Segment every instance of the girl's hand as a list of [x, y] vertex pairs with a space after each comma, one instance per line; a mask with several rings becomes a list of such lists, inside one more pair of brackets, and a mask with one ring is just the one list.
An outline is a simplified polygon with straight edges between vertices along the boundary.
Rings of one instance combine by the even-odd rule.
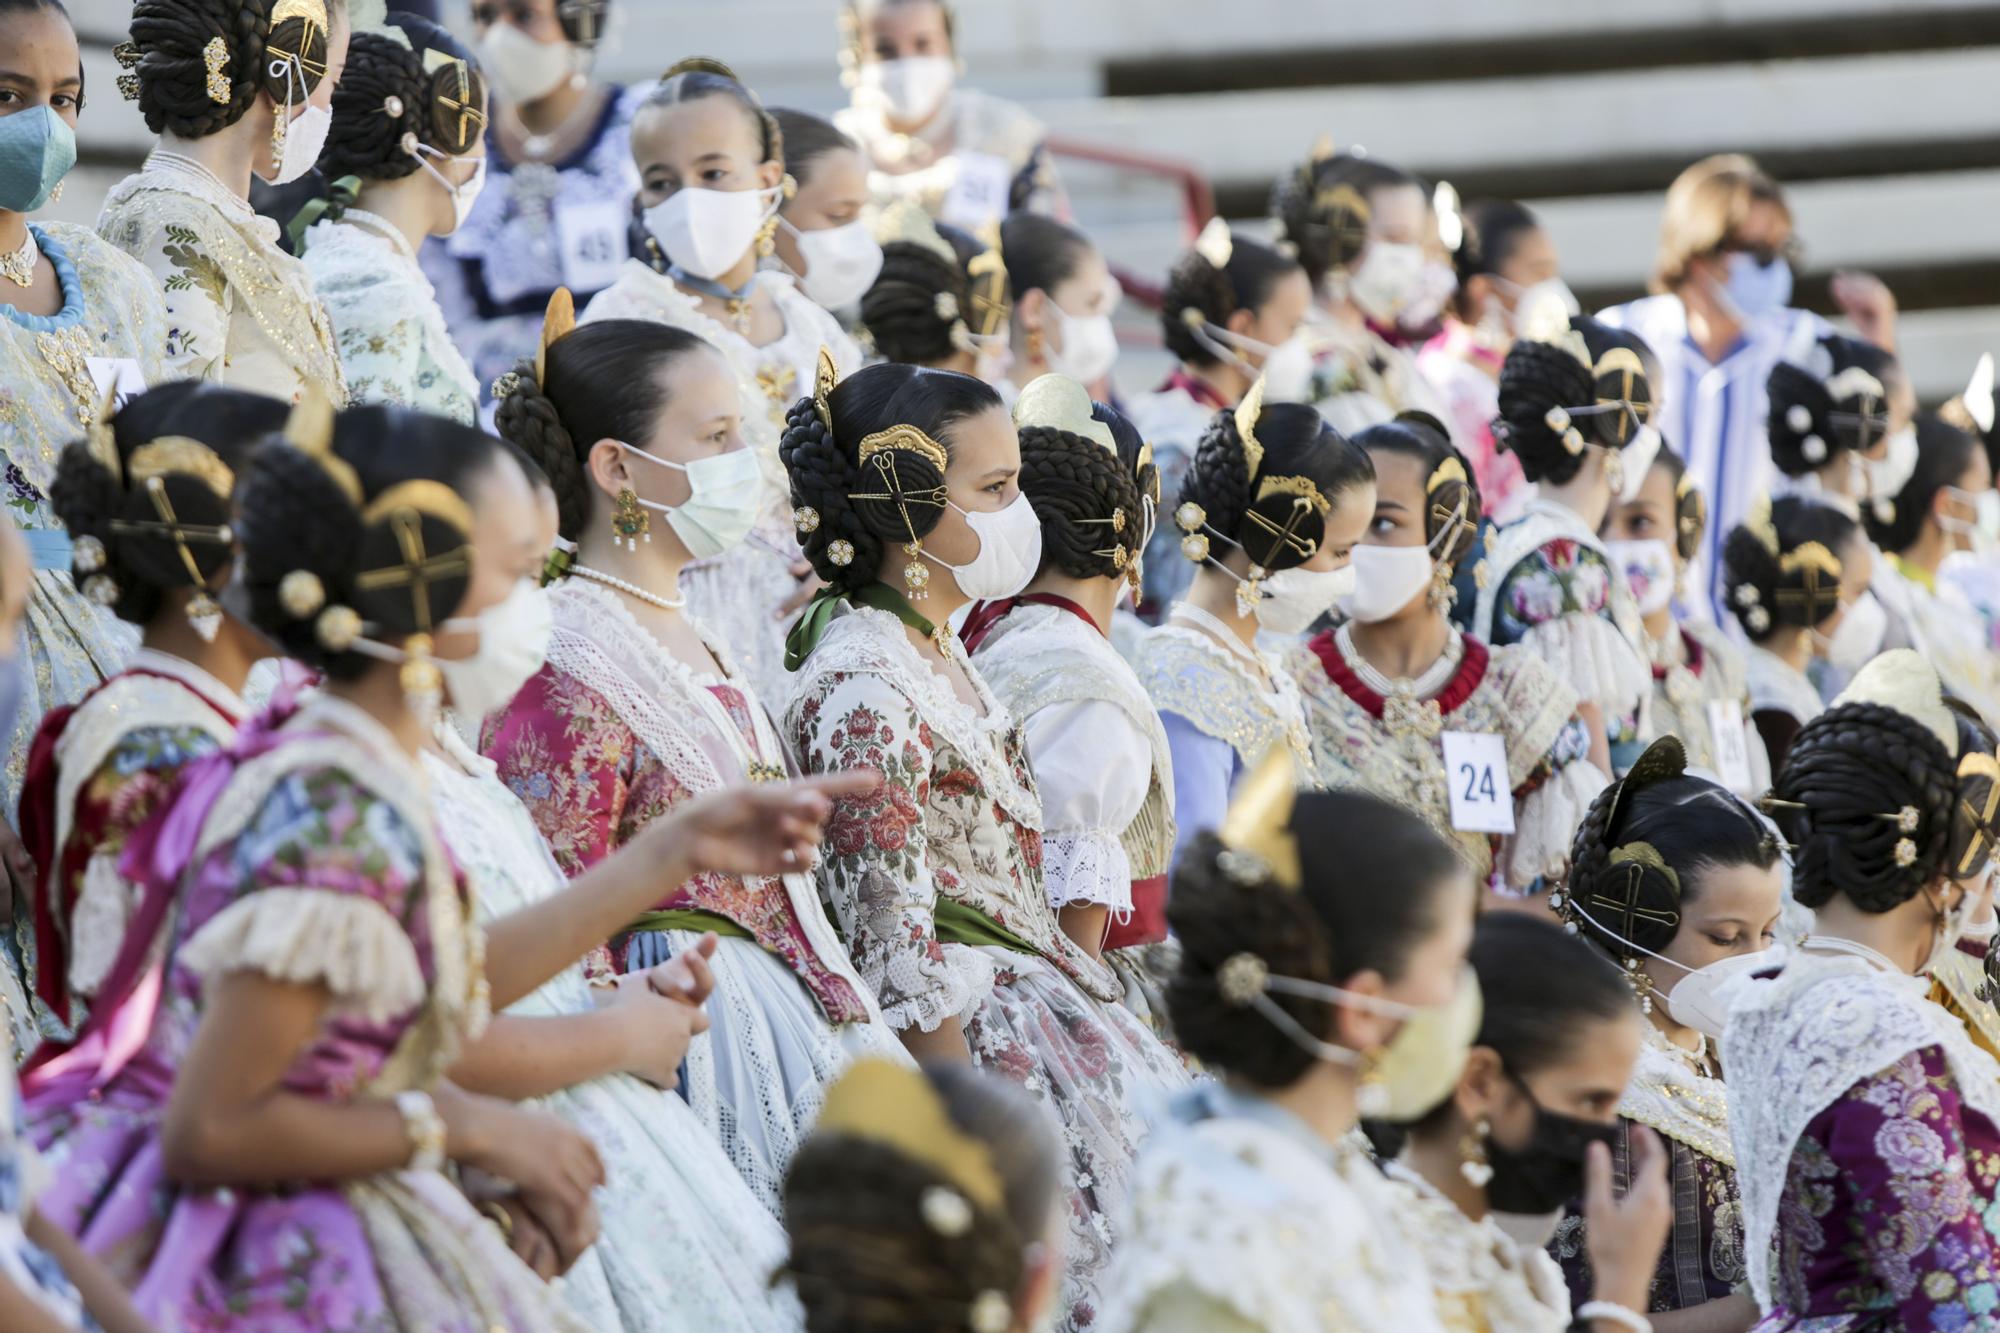
[[516, 1186], [520, 1199], [553, 1239], [565, 1270], [595, 1240], [600, 1224], [591, 1192], [605, 1181], [603, 1165], [592, 1141], [567, 1121], [543, 1111], [468, 1094], [457, 1094], [477, 1109], [478, 1128], [474, 1138], [478, 1146], [459, 1160]]
[[1630, 1187], [1622, 1198], [1613, 1198], [1611, 1153], [1606, 1144], [1592, 1143], [1587, 1150], [1584, 1206], [1586, 1250], [1596, 1279], [1595, 1298], [1643, 1312], [1648, 1306], [1651, 1282], [1673, 1221], [1673, 1205], [1666, 1172], [1667, 1154], [1655, 1132], [1635, 1124], [1631, 1129]]
[[658, 995], [690, 1005], [699, 1006], [705, 1004], [715, 988], [715, 977], [709, 964], [719, 944], [719, 938], [713, 932], [704, 934], [694, 947], [653, 967], [643, 974], [648, 985]]
[[706, 873], [769, 877], [802, 870], [810, 864], [834, 801], [864, 795], [878, 787], [881, 775], [869, 770], [782, 783], [760, 784], [715, 792], [683, 805], [650, 825], [646, 835], [679, 860], [687, 878]]
[[616, 994], [602, 1010], [621, 1025], [627, 1054], [622, 1064], [624, 1070], [668, 1092], [679, 1084], [679, 1068], [695, 1036], [707, 1030], [711, 1022], [699, 1005], [671, 997], [650, 984], [652, 973], [622, 975], [615, 984]]
[[519, 1259], [546, 1283], [565, 1271], [554, 1239], [519, 1198], [511, 1196], [496, 1202], [497, 1206], [506, 1212], [511, 1222], [508, 1232], [509, 1247]]

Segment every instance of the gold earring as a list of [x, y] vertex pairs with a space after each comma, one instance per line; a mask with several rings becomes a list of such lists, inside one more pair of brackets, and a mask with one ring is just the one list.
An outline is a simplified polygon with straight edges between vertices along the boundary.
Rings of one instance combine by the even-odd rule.
[[927, 599], [927, 586], [930, 579], [930, 568], [921, 560], [921, 541], [912, 541], [903, 548], [910, 558], [903, 571], [907, 592], [907, 600], [914, 602]]
[[1030, 361], [1038, 361], [1043, 359], [1044, 351], [1044, 338], [1040, 329], [1031, 329], [1027, 331], [1026, 346]]
[[759, 258], [769, 258], [775, 253], [775, 236], [778, 226], [778, 219], [775, 214], [759, 231], [756, 242], [756, 252]]
[[620, 490], [616, 499], [617, 508], [611, 520], [614, 533], [614, 545], [621, 541], [630, 549], [636, 551], [639, 538], [650, 544], [650, 515], [639, 504], [635, 491], [628, 486]]
[[272, 157], [274, 174], [280, 173], [283, 167], [285, 146], [287, 134], [288, 118], [284, 108], [275, 108], [274, 123], [272, 138]]
[[1459, 1147], [1461, 1162], [1459, 1170], [1463, 1178], [1475, 1188], [1483, 1189], [1490, 1181], [1494, 1173], [1488, 1158], [1485, 1143], [1489, 1130], [1489, 1123], [1483, 1117], [1473, 1125], [1462, 1138]]
[[1250, 618], [1265, 595], [1260, 583], [1270, 573], [1261, 566], [1251, 565], [1246, 578], [1239, 580], [1236, 589], [1236, 605], [1238, 618]]
[[1440, 609], [1448, 612], [1456, 601], [1456, 589], [1452, 583], [1450, 566], [1443, 564], [1439, 564], [1435, 566], [1427, 603], [1433, 609]]

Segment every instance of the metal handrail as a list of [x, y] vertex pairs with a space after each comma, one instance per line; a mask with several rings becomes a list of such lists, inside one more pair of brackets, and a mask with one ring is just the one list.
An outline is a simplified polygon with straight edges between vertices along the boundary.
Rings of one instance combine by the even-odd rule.
[[[1216, 213], [1214, 194], [1206, 176], [1190, 163], [1171, 157], [1051, 135], [1045, 142], [1046, 151], [1056, 157], [1066, 157], [1172, 179], [1181, 189], [1186, 237], [1190, 244]], [[1161, 282], [1123, 268], [1106, 260], [1129, 298], [1152, 309], [1159, 309], [1165, 296]]]

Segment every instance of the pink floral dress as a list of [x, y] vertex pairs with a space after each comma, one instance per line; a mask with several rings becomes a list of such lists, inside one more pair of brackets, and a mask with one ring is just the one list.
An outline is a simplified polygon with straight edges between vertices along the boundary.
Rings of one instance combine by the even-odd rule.
[[898, 619], [877, 609], [851, 609], [834, 620], [798, 675], [784, 723], [804, 769], [815, 774], [875, 768], [886, 780], [875, 793], [838, 804], [829, 825], [818, 882], [853, 957], [892, 1028], [934, 1031], [949, 1019], [961, 1020], [974, 1061], [1017, 1080], [1057, 1115], [1068, 1151], [1067, 1329], [1093, 1329], [1101, 1311], [1097, 1282], [1115, 1242], [1113, 1226], [1150, 1112], [1190, 1080], [1179, 1060], [1120, 1002], [1122, 987], [1112, 971], [1075, 947], [1061, 931], [1043, 885], [1040, 806], [1017, 728], [954, 641], [958, 663], [978, 689], [984, 713], [966, 706], [912, 648]]

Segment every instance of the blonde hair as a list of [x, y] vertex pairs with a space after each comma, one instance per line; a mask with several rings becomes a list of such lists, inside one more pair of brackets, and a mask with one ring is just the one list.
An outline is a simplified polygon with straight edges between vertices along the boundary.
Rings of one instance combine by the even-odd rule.
[[1671, 293], [1685, 281], [1691, 261], [1717, 251], [1744, 223], [1757, 203], [1772, 204], [1791, 222], [1791, 214], [1779, 184], [1745, 154], [1719, 154], [1703, 159], [1684, 170], [1668, 189], [1662, 218], [1660, 242], [1650, 286], [1655, 293]]

